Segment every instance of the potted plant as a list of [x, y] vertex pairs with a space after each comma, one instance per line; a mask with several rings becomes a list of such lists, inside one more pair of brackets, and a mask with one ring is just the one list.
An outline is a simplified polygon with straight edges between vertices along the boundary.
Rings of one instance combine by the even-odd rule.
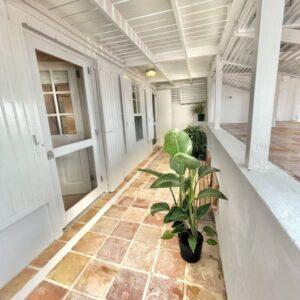
[[205, 119], [205, 112], [206, 104], [207, 102], [205, 101], [201, 101], [203, 102], [200, 102], [194, 106], [192, 110], [193, 114], [197, 114], [198, 116], [198, 121], [204, 121]]
[[[226, 197], [218, 190], [207, 188], [199, 191], [199, 181], [201, 177], [220, 171], [207, 165], [201, 165], [200, 161], [192, 156], [192, 142], [186, 132], [176, 129], [168, 131], [165, 135], [163, 148], [170, 156], [170, 167], [174, 172], [165, 174], [149, 169], [138, 169], [141, 171], [149, 173], [158, 177], [152, 184], [150, 188], [169, 188], [174, 202], [171, 206], [165, 202], [156, 203], [151, 206], [151, 214], [153, 215], [158, 212], [165, 211], [167, 212], [164, 218], [164, 223], [172, 223], [172, 228], [163, 232], [162, 239], [170, 239], [178, 234], [181, 255], [184, 260], [190, 263], [196, 263], [201, 257], [203, 239], [203, 233], [207, 238], [205, 242], [211, 245], [218, 244], [213, 238], [216, 234], [215, 230], [209, 226], [205, 226], [202, 232], [199, 232], [198, 221], [207, 214], [210, 208], [210, 203], [202, 205], [200, 205], [198, 200], [212, 197], [226, 199]], [[179, 194], [177, 200], [173, 190], [175, 188], [179, 189]]]
[[207, 137], [204, 128], [200, 126], [190, 126], [183, 130], [189, 135], [189, 136], [192, 142], [193, 148], [192, 152], [192, 156], [200, 160], [205, 160], [206, 156], [207, 146]]

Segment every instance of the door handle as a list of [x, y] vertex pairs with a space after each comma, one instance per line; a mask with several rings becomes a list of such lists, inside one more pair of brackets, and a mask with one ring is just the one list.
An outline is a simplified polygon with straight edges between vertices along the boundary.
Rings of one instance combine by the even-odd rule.
[[55, 158], [53, 151], [49, 150], [48, 152], [47, 150], [47, 159], [50, 160]]

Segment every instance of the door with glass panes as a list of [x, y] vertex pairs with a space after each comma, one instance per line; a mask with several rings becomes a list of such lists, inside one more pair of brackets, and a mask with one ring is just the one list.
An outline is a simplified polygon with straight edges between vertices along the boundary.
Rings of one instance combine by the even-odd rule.
[[[75, 143], [85, 139], [85, 129], [81, 105], [78, 85], [75, 71], [79, 72], [74, 65], [63, 62], [39, 62], [40, 75], [44, 98], [46, 107], [47, 115], [54, 151], [59, 153], [66, 145]], [[57, 165], [62, 193], [65, 197], [72, 195], [80, 195], [87, 194], [91, 189], [90, 170], [88, 160], [88, 155], [87, 151], [78, 151], [57, 160]]]

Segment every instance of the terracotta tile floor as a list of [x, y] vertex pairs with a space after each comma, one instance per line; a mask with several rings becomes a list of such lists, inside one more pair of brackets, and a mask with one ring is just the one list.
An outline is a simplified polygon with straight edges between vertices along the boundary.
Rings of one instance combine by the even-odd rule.
[[[149, 206], [161, 199], [171, 201], [169, 194], [166, 190], [152, 190], [148, 188], [153, 179], [151, 175], [139, 174], [127, 190], [122, 193], [108, 210], [91, 228], [49, 273], [44, 279], [31, 293], [27, 299], [46, 299], [53, 300], [68, 299], [104, 299], [119, 300], [123, 299], [132, 300], [144, 299], [151, 300], [225, 300], [226, 296], [218, 247], [204, 244], [202, 258], [197, 264], [190, 265], [184, 262], [180, 256], [178, 243], [176, 239], [162, 241], [160, 237], [165, 226], [162, 221], [164, 215], [160, 213], [154, 216], [149, 215]], [[12, 281], [0, 291], [0, 300], [9, 299], [57, 253], [68, 241], [72, 239], [85, 224], [111, 199], [114, 194], [106, 194], [98, 200], [69, 227], [60, 238], [51, 245], [21, 273]], [[168, 170], [168, 156], [160, 151], [157, 157], [150, 163], [149, 167], [164, 172]], [[210, 224], [214, 226], [213, 220], [205, 220], [201, 224]], [[128, 181], [137, 173], [133, 172], [124, 179]]]
[[[286, 171], [297, 180], [300, 181], [300, 122], [277, 122], [277, 126], [272, 128], [272, 133], [270, 149], [269, 158], [272, 162], [280, 167]], [[235, 124], [222, 124], [222, 128], [229, 132], [244, 143], [246, 143], [247, 135], [247, 124], [243, 123], [237, 123]]]

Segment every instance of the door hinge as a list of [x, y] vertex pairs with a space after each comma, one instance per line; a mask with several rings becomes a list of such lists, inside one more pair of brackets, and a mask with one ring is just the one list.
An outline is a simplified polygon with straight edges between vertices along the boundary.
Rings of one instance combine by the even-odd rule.
[[95, 129], [95, 135], [98, 136], [99, 134], [99, 130], [97, 129]]
[[90, 67], [87, 67], [87, 70], [88, 74], [91, 74], [91, 71]]
[[103, 181], [103, 176], [100, 176], [100, 179], [102, 183]]

